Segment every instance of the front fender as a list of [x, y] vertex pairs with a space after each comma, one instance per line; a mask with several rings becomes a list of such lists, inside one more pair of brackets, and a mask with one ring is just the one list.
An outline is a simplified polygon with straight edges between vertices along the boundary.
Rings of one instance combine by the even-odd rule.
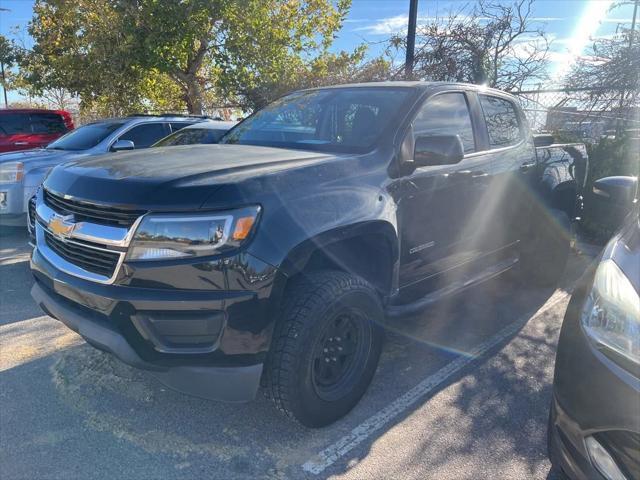
[[[361, 222], [353, 225], [343, 226], [322, 232], [315, 236], [301, 242], [289, 251], [281, 264], [280, 271], [288, 276], [292, 276], [304, 269], [314, 252], [324, 249], [333, 244], [361, 237], [376, 238], [386, 242], [390, 249], [390, 256], [395, 262], [399, 257], [399, 243], [396, 229], [390, 222], [383, 220]], [[377, 259], [371, 259], [372, 263]]]

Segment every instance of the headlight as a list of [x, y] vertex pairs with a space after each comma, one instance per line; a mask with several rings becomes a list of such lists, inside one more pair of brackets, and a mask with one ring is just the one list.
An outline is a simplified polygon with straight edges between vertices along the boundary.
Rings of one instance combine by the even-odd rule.
[[238, 247], [250, 237], [256, 223], [260, 208], [255, 206], [230, 211], [201, 214], [184, 215], [180, 214], [149, 214], [143, 218], [134, 235], [128, 254], [128, 260], [161, 260], [214, 255]]
[[609, 349], [628, 359], [636, 364], [640, 364], [640, 298], [629, 280], [612, 260], [604, 260], [597, 268], [592, 289], [583, 307], [581, 318], [582, 326], [589, 337], [598, 345]]
[[0, 183], [15, 183], [19, 182], [23, 179], [24, 175], [24, 167], [22, 162], [8, 162], [6, 163], [0, 164]]

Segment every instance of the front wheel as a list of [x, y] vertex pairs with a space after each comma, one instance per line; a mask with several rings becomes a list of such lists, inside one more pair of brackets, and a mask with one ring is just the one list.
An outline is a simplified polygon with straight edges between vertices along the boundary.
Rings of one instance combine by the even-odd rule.
[[357, 404], [369, 385], [377, 367], [382, 345], [382, 330], [383, 310], [379, 299], [374, 289], [359, 277], [336, 271], [322, 271], [307, 274], [294, 281], [285, 294], [285, 301], [274, 334], [271, 351], [266, 366], [264, 382], [265, 392], [274, 402], [277, 408], [305, 426], [318, 427], [328, 425], [345, 415]]

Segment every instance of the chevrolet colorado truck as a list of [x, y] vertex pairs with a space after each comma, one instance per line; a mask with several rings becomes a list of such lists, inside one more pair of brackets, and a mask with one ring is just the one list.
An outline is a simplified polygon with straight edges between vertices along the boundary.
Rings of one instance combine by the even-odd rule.
[[372, 380], [380, 356], [385, 322], [394, 321], [510, 269], [523, 280], [550, 285], [562, 274], [569, 248], [570, 221], [578, 216], [587, 158], [581, 145], [537, 145], [515, 98], [500, 91], [455, 83], [388, 82], [347, 85], [294, 92], [258, 111], [229, 131], [217, 145], [191, 145], [107, 155], [54, 167], [38, 193], [34, 212], [36, 244], [30, 263], [35, 280], [31, 295], [44, 311], [80, 334], [88, 343], [154, 375], [171, 388], [197, 396], [230, 401], [252, 400], [260, 386], [280, 410], [306, 426], [317, 427], [334, 422], [355, 406]]

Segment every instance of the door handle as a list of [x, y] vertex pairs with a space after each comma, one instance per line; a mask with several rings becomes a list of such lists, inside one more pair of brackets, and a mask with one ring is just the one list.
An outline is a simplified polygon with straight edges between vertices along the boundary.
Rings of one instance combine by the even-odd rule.
[[481, 178], [485, 178], [489, 176], [488, 173], [479, 171], [475, 171], [477, 172], [472, 172], [471, 177], [471, 178], [476, 179]]
[[455, 171], [448, 175], [455, 178], [458, 177], [471, 177], [473, 172], [469, 170], [458, 170], [460, 171]]
[[30, 144], [28, 142], [24, 141], [17, 141], [19, 142], [14, 142], [14, 145], [19, 146], [26, 145]]
[[536, 166], [536, 163], [534, 162], [530, 162], [532, 163], [524, 163], [520, 165], [519, 170], [522, 172], [527, 172]]

